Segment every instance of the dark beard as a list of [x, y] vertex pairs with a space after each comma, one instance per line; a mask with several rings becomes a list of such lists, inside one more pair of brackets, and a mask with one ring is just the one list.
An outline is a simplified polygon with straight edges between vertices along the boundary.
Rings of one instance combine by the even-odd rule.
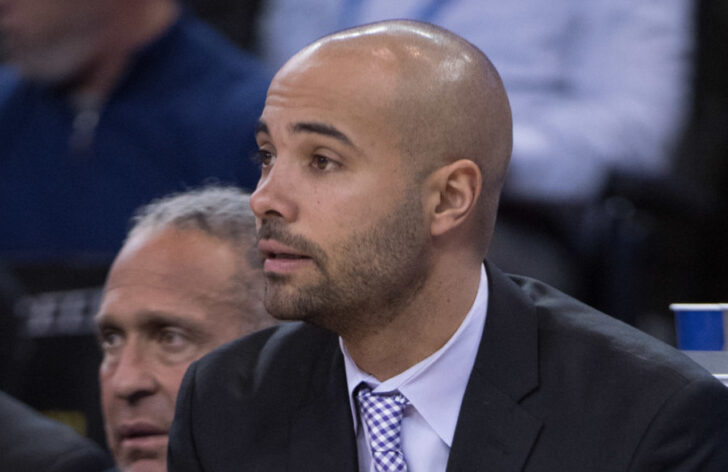
[[363, 330], [375, 330], [389, 323], [420, 290], [429, 272], [429, 256], [426, 243], [429, 233], [424, 226], [422, 207], [418, 198], [411, 198], [362, 232], [351, 235], [349, 239], [334, 247], [327, 253], [318, 245], [300, 236], [287, 233], [281, 220], [264, 220], [259, 231], [259, 238], [271, 238], [311, 256], [321, 276], [319, 282], [300, 287], [290, 287], [288, 275], [266, 274], [265, 307], [274, 317], [284, 320], [304, 320], [342, 334]]

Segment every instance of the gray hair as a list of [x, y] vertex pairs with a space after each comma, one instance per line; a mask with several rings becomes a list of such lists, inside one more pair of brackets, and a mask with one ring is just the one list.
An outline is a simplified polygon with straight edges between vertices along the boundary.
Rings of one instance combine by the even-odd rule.
[[[266, 313], [262, 303], [263, 277], [260, 270], [262, 259], [256, 247], [256, 222], [255, 217], [249, 205], [249, 194], [236, 187], [215, 185], [206, 186], [165, 196], [137, 209], [131, 221], [132, 225], [127, 235], [126, 242], [143, 231], [172, 227], [182, 230], [196, 230], [230, 244], [239, 257], [240, 269], [233, 278], [229, 287], [221, 287], [221, 296], [228, 294], [245, 317], [248, 324], [252, 323], [257, 329], [273, 324], [272, 318]], [[246, 260], [251, 269], [246, 271], [245, 264]]]
[[180, 229], [198, 229], [211, 236], [237, 244], [251, 245], [255, 241], [256, 229], [255, 217], [249, 206], [249, 194], [236, 187], [210, 185], [184, 192], [171, 194], [141, 207], [136, 211], [132, 219], [132, 227], [128, 233], [127, 240], [143, 229], [152, 229], [166, 227], [172, 225]]

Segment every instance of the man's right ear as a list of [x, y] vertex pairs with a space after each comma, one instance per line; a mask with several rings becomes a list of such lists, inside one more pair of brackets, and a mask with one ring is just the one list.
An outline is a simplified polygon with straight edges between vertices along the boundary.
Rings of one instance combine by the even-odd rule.
[[427, 179], [427, 193], [426, 202], [430, 223], [430, 231], [432, 236], [439, 236], [462, 224], [475, 209], [479, 197], [482, 189], [482, 174], [476, 163], [468, 159], [461, 159], [435, 170]]

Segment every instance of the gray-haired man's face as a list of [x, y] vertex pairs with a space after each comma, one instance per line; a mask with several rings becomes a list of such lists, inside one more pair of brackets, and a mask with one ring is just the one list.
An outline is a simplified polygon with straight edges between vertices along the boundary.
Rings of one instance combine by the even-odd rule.
[[241, 262], [230, 245], [199, 231], [167, 228], [160, 230], [145, 230], [134, 235], [127, 243], [111, 268], [96, 323], [103, 356], [99, 374], [107, 441], [118, 465], [125, 471], [144, 470], [166, 471], [167, 434], [173, 419], [176, 397], [183, 376], [189, 364], [211, 350], [241, 335], [246, 331], [228, 288]]

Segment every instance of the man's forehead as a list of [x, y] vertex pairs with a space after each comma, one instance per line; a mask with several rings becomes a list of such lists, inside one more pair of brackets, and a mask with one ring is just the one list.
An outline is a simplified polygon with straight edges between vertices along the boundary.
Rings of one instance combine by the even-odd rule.
[[403, 70], [397, 56], [386, 46], [380, 47], [350, 47], [322, 48], [308, 54], [304, 52], [295, 56], [279, 70], [272, 80], [268, 95], [285, 95], [292, 92], [301, 93], [311, 92], [320, 95], [328, 93], [334, 96], [341, 94], [346, 96], [366, 94], [385, 94], [392, 91], [394, 86], [402, 79]]
[[[337, 67], [334, 72], [328, 67], [318, 67], [279, 77], [273, 81], [269, 89], [261, 119], [269, 128], [264, 130], [270, 133], [275, 128], [285, 127], [286, 132], [295, 132], [315, 130], [322, 131], [337, 129], [341, 132], [344, 121], [358, 122], [372, 120], [381, 123], [390, 117], [396, 98], [396, 79], [386, 74], [363, 73], [359, 64], [351, 63], [344, 67]], [[333, 138], [335, 133], [329, 133]]]
[[157, 291], [173, 294], [177, 297], [211, 293], [216, 293], [215, 289], [224, 284], [236, 273], [239, 267], [232, 245], [206, 234], [202, 230], [165, 227], [140, 232], [127, 241], [112, 266], [107, 279], [106, 290], [122, 289], [142, 293]]

